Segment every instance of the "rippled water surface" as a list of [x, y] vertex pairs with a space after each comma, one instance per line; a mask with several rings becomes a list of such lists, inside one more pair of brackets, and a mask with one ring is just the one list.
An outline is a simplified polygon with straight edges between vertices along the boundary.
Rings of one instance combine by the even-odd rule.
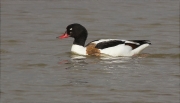
[[[56, 103], [99, 103], [105, 102], [120, 103], [179, 103], [179, 81], [180, 77], [179, 70], [179, 0], [126, 0], [128, 1], [120, 0], [78, 0], [74, 1], [68, 0], [1, 0], [1, 86], [1, 103]], [[140, 55], [133, 57], [121, 57], [115, 58], [87, 56], [89, 57], [79, 57], [70, 53], [70, 50], [73, 40], [72, 38], [61, 40], [55, 38], [63, 33], [64, 33], [66, 26], [72, 23], [79, 23], [83, 25], [87, 28], [89, 34], [87, 43], [95, 39], [104, 38], [135, 39], [144, 39], [151, 40], [152, 45], [143, 51]]]

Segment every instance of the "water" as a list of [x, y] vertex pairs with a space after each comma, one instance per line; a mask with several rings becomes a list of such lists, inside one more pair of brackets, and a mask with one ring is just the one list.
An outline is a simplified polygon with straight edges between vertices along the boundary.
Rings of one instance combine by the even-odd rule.
[[[179, 1], [177, 0], [155, 0], [151, 1], [143, 0], [130, 1], [116, 0], [97, 0], [99, 1], [91, 0], [86, 1], [78, 0], [74, 1], [66, 0], [1, 0], [1, 103], [64, 103], [72, 102], [75, 103], [93, 103], [108, 102], [117, 103], [121, 102], [136, 103], [179, 103], [179, 81], [180, 77], [179, 70]], [[135, 39], [144, 39], [151, 40], [152, 45], [143, 51], [141, 55], [134, 57], [126, 57], [110, 58], [94, 57], [89, 56], [82, 59], [77, 59], [78, 57], [71, 54], [70, 50], [73, 40], [74, 39], [70, 38], [63, 40], [56, 39], [56, 37], [64, 33], [66, 26], [72, 23], [79, 23], [87, 28], [89, 34], [87, 43], [95, 39], [104, 38]]]

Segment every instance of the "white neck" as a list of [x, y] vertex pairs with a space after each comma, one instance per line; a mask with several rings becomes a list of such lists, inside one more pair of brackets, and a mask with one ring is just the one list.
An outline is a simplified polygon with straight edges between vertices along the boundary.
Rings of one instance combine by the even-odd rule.
[[76, 54], [83, 55], [87, 55], [86, 51], [86, 47], [81, 46], [79, 45], [73, 44], [71, 49], [71, 53], [72, 52]]

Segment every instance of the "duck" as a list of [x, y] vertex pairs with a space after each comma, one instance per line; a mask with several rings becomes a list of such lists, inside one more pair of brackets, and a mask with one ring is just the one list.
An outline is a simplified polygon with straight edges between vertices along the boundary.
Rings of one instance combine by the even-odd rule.
[[86, 40], [88, 36], [88, 33], [85, 27], [80, 24], [76, 23], [72, 23], [74, 24], [71, 24], [66, 27], [66, 32], [56, 38], [63, 39], [70, 37], [74, 38], [73, 44], [71, 48], [71, 51], [72, 53], [84, 56], [91, 55], [97, 56], [101, 56], [106, 55], [114, 57], [129, 56], [133, 56], [138, 54], [143, 50], [150, 45], [151, 45], [151, 42], [148, 40], [132, 40], [114, 39], [98, 39], [91, 42], [86, 45], [85, 44]]

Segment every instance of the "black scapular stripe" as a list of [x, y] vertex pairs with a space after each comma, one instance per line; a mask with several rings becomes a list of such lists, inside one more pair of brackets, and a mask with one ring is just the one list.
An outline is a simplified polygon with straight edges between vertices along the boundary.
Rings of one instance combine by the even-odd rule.
[[116, 40], [112, 40], [110, 41], [106, 41], [98, 43], [95, 47], [95, 48], [100, 49], [104, 49], [110, 47], [116, 46], [120, 44], [124, 44], [126, 42], [122, 41]]
[[87, 44], [86, 46], [87, 46], [93, 42], [100, 40], [101, 39], [96, 39], [98, 40], [94, 40]]

